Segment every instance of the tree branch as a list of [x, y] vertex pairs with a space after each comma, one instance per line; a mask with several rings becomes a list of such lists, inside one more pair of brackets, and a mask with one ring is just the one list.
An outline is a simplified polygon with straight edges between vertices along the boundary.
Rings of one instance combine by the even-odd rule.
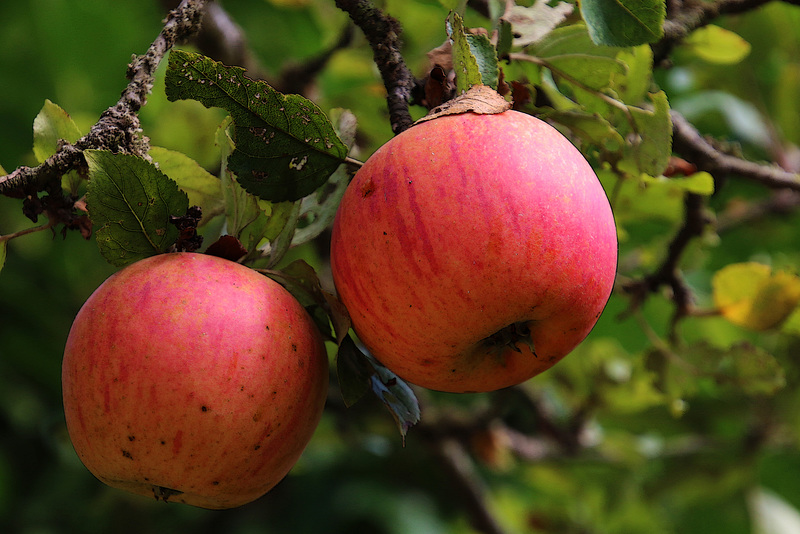
[[373, 51], [374, 60], [380, 72], [387, 91], [387, 100], [392, 131], [397, 134], [409, 128], [413, 123], [409, 110], [409, 102], [415, 81], [400, 52], [401, 44], [400, 35], [402, 30], [397, 20], [383, 13], [368, 0], [336, 0], [336, 6], [348, 13], [352, 20], [364, 33]]
[[673, 125], [673, 150], [695, 166], [700, 170], [708, 172], [718, 181], [728, 175], [737, 175], [757, 182], [771, 188], [785, 188], [800, 192], [800, 175], [788, 172], [776, 166], [765, 165], [749, 161], [720, 152], [706, 139], [679, 113], [672, 110], [671, 114]]
[[641, 280], [634, 281], [623, 286], [623, 291], [632, 296], [632, 301], [628, 313], [637, 310], [651, 293], [655, 293], [663, 286], [668, 286], [672, 293], [672, 299], [677, 306], [671, 322], [673, 329], [679, 320], [689, 314], [693, 305], [694, 295], [685, 281], [679, 267], [680, 260], [685, 250], [694, 238], [701, 236], [710, 220], [705, 210], [705, 200], [703, 196], [692, 193], [687, 193], [684, 199], [685, 212], [683, 225], [673, 238], [668, 247], [667, 255], [658, 270]]
[[205, 0], [183, 0], [178, 8], [170, 12], [159, 35], [145, 54], [134, 58], [126, 73], [130, 81], [116, 104], [105, 111], [89, 133], [80, 139], [73, 145], [65, 144], [59, 151], [37, 167], [20, 167], [8, 175], [0, 178], [0, 194], [25, 198], [44, 190], [68, 171], [86, 167], [82, 152], [87, 149], [104, 149], [146, 157], [149, 147], [147, 139], [142, 136], [137, 113], [146, 102], [146, 97], [152, 88], [155, 70], [169, 49], [198, 30], [202, 16]]

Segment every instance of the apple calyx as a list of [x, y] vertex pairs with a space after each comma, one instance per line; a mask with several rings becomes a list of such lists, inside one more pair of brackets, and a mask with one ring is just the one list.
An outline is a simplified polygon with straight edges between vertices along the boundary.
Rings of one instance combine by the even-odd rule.
[[184, 492], [170, 488], [156, 485], [153, 486], [153, 491], [156, 501], [161, 500], [166, 503], [170, 497], [183, 494]]
[[432, 120], [441, 116], [468, 113], [483, 114], [481, 115], [499, 114], [511, 109], [512, 104], [496, 91], [490, 87], [485, 85], [475, 85], [462, 94], [434, 108], [425, 116], [417, 120], [414, 124]]
[[510, 324], [482, 340], [483, 345], [489, 348], [490, 351], [499, 355], [503, 353], [506, 348], [510, 348], [516, 352], [522, 352], [518, 345], [520, 343], [530, 348], [532, 354], [537, 357], [531, 335], [531, 330], [529, 321], [519, 321]]

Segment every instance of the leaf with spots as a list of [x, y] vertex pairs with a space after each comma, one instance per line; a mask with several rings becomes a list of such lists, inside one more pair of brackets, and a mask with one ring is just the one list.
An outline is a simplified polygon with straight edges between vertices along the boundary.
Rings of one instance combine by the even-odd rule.
[[233, 119], [235, 148], [228, 160], [228, 166], [237, 175], [239, 183], [248, 191], [266, 200], [277, 202], [297, 200], [312, 193], [326, 181], [347, 155], [347, 148], [337, 135], [329, 120], [314, 103], [298, 95], [285, 95], [275, 90], [264, 81], [248, 79], [243, 68], [226, 66], [205, 56], [174, 49], [170, 54], [166, 80], [166, 93], [169, 100], [194, 99], [209, 107], [225, 108]]
[[84, 152], [89, 168], [89, 180], [86, 198], [88, 210], [93, 223], [99, 228], [96, 232], [96, 239], [102, 255], [111, 264], [121, 267], [152, 255], [165, 252], [176, 241], [179, 231], [170, 221], [170, 216], [180, 216], [185, 214], [188, 208], [188, 196], [177, 188], [177, 184], [161, 172], [152, 164], [139, 157], [96, 150], [88, 150]]

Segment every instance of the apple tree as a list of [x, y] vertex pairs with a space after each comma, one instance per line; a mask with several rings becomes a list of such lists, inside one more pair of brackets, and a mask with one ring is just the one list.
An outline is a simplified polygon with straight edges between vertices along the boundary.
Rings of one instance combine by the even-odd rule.
[[[800, 1], [792, 0], [314, 0], [109, 2], [2, 3], [0, 114], [0, 530], [11, 532], [221, 532], [742, 533], [800, 533], [800, 361], [800, 237], [800, 128], [798, 122]], [[158, 271], [148, 266], [196, 256], [246, 272], [220, 294], [186, 266]], [[247, 485], [266, 435], [262, 412], [271, 408], [282, 437], [270, 450], [282, 468], [260, 492]], [[267, 334], [280, 311], [262, 311], [258, 296], [232, 297], [242, 284], [262, 284], [298, 310]], [[259, 354], [270, 380], [248, 377], [247, 388], [264, 389], [235, 401], [243, 354]], [[307, 334], [315, 358], [328, 360], [313, 379], [296, 342]], [[216, 495], [221, 480], [248, 497], [223, 501]], [[99, 451], [106, 442], [114, 452], [114, 476]], [[193, 331], [194, 320], [211, 313], [215, 326]], [[123, 279], [105, 304], [93, 294]]]

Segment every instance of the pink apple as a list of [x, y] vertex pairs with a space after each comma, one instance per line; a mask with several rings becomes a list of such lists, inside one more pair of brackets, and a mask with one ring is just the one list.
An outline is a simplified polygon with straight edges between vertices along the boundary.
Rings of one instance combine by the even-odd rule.
[[606, 194], [589, 164], [569, 141], [550, 125], [524, 113], [508, 111], [492, 115], [462, 114], [445, 116], [418, 124], [389, 141], [367, 160], [346, 190], [334, 223], [331, 248], [332, 275], [340, 298], [349, 311], [356, 334], [374, 356], [401, 377], [426, 388], [451, 392], [489, 391], [520, 383], [551, 367], [581, 342], [595, 325], [610, 295], [616, 272], [617, 242], [615, 223]]
[[235, 507], [255, 500], [277, 484], [298, 460], [320, 420], [328, 385], [328, 361], [320, 333], [302, 306], [281, 285], [240, 264], [203, 254], [175, 253], [146, 258], [114, 274], [93, 293], [77, 315], [67, 340], [63, 363], [63, 397], [67, 426], [74, 448], [86, 467], [105, 484], [139, 494], [214, 509]]

